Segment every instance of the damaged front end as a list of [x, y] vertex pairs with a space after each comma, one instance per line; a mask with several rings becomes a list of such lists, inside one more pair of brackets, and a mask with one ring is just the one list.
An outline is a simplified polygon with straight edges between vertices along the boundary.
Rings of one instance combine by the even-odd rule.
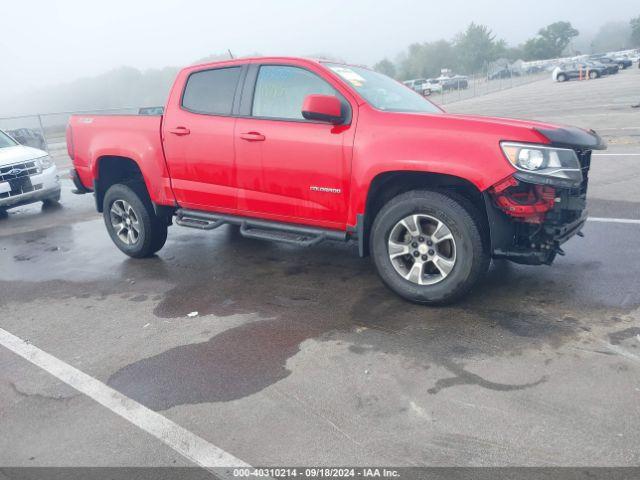
[[532, 265], [551, 264], [557, 255], [564, 255], [561, 245], [574, 235], [582, 235], [581, 230], [587, 218], [586, 197], [592, 149], [607, 148], [595, 133], [587, 132], [592, 135], [588, 144], [583, 141], [568, 145], [532, 145], [506, 142], [501, 145], [506, 157], [518, 169], [513, 175], [499, 182], [483, 193], [491, 231], [492, 254], [494, 258], [505, 258], [518, 263]]

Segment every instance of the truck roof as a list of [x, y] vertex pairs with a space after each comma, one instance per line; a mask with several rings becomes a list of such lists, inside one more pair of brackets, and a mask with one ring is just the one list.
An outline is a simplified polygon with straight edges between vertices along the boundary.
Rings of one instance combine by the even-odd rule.
[[370, 68], [362, 65], [353, 64], [341, 61], [336, 61], [328, 59], [308, 57], [282, 56], [252, 56], [230, 59], [198, 63], [184, 67], [185, 68], [203, 67], [225, 65], [231, 65], [255, 62], [287, 62], [292, 61], [312, 63], [316, 64], [329, 63], [334, 63], [344, 65], [355, 66], [365, 68]]

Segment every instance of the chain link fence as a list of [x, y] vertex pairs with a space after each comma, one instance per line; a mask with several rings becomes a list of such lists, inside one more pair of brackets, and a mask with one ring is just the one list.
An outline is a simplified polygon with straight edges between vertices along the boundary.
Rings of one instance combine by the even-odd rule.
[[515, 71], [510, 71], [496, 75], [496, 78], [491, 78], [485, 74], [478, 74], [467, 76], [465, 80], [455, 79], [455, 77], [446, 84], [446, 82], [440, 91], [433, 91], [428, 98], [439, 105], [444, 105], [463, 100], [496, 92], [541, 80], [547, 79], [551, 82], [551, 73], [547, 71], [541, 71], [533, 73], [518, 73]]
[[47, 151], [55, 161], [59, 169], [63, 171], [71, 167], [71, 162], [67, 154], [65, 133], [67, 124], [71, 115], [76, 114], [128, 114], [137, 113], [138, 109], [126, 107], [125, 108], [69, 112], [63, 112], [7, 117], [0, 117], [0, 129], [10, 134], [20, 143]]

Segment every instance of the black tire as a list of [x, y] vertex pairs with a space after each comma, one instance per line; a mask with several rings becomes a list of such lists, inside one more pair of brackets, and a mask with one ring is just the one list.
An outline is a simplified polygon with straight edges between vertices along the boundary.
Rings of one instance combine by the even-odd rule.
[[[130, 183], [126, 184], [115, 184], [108, 189], [105, 195], [103, 203], [103, 218], [108, 232], [112, 240], [119, 249], [128, 256], [135, 258], [141, 258], [150, 257], [162, 248], [166, 241], [168, 227], [166, 221], [156, 215], [144, 185], [139, 183]], [[125, 243], [118, 235], [112, 223], [112, 214], [111, 210], [114, 203], [124, 201], [132, 208], [138, 227], [138, 237], [131, 243]]]
[[596, 71], [590, 71], [589, 74], [589, 78], [592, 79], [596, 79], [600, 76], [598, 72]]
[[43, 201], [43, 206], [47, 207], [51, 207], [56, 206], [59, 204], [61, 197], [61, 193], [59, 190], [59, 192], [51, 197], [44, 200]]
[[559, 82], [565, 82], [567, 79], [566, 75], [562, 73], [560, 73], [559, 75], [558, 73], [557, 80]]
[[[421, 304], [439, 305], [453, 302], [467, 293], [487, 271], [490, 263], [489, 249], [484, 240], [479, 213], [467, 199], [454, 193], [424, 190], [416, 190], [399, 195], [386, 204], [377, 215], [373, 224], [370, 237], [370, 250], [379, 275], [384, 283], [397, 294], [410, 301]], [[406, 217], [414, 214], [427, 215], [445, 223], [452, 235], [455, 242], [456, 256], [453, 268], [448, 275], [437, 283], [430, 285], [420, 285], [401, 276], [393, 265], [389, 255], [388, 242], [392, 231], [400, 221]]]

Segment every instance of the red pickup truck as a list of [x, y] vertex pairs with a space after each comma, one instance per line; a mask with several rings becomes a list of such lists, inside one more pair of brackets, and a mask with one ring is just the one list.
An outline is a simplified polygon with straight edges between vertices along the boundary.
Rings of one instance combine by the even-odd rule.
[[491, 258], [506, 258], [522, 264], [550, 264], [557, 254], [563, 254], [560, 245], [581, 230], [586, 219], [586, 192], [591, 150], [606, 148], [596, 132], [536, 122], [448, 113], [397, 81], [363, 67], [297, 58], [250, 58], [191, 66], [178, 73], [162, 116], [78, 115], [71, 117], [67, 132], [68, 151], [75, 165], [72, 174], [78, 193], [93, 192], [108, 231], [117, 247], [131, 257], [148, 257], [163, 248], [170, 224], [207, 230], [226, 224], [238, 225], [243, 236], [310, 246], [324, 240], [357, 241], [360, 256], [371, 255], [382, 281], [400, 296], [418, 303], [435, 304], [450, 302], [467, 292], [487, 270]]

